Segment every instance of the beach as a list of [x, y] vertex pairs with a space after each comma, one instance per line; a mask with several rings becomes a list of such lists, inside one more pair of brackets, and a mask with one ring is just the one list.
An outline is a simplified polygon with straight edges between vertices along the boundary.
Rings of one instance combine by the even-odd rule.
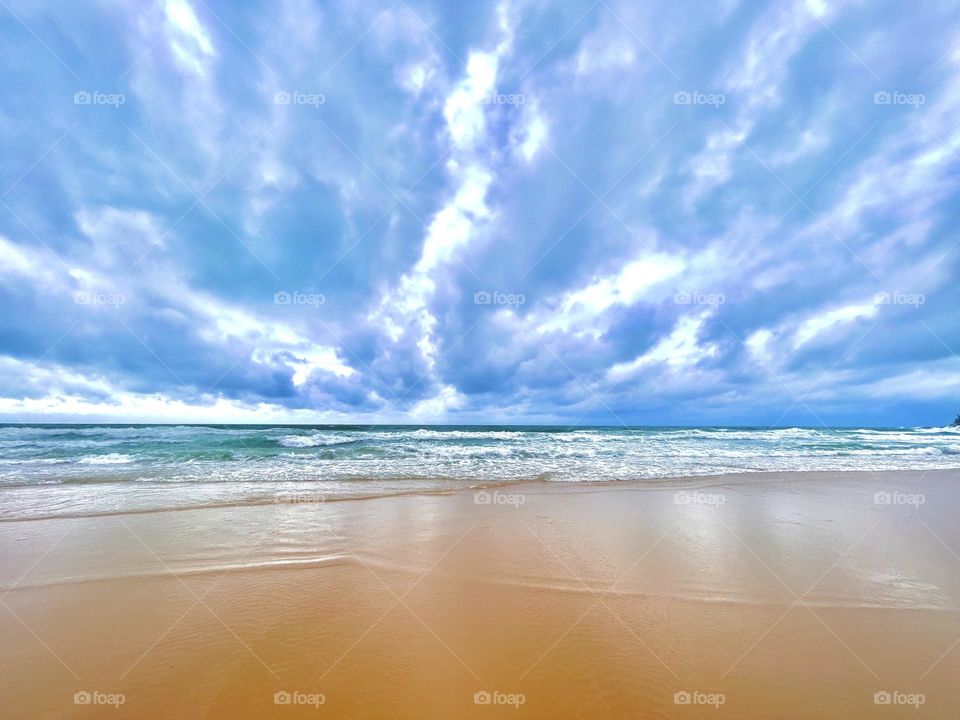
[[0, 0], [0, 123], [0, 720], [488, 720], [688, 720], [960, 720], [960, 0], [914, 3], [813, 0], [642, 2], [627, 0], [353, 0], [75, 2]]
[[531, 482], [348, 500], [284, 499], [276, 502], [13, 520], [0, 523], [3, 664], [0, 697], [4, 718], [167, 717], [722, 717], [755, 718], [956, 717], [960, 693], [954, 682], [960, 667], [960, 526], [960, 470], [748, 473], [646, 482], [587, 483]]

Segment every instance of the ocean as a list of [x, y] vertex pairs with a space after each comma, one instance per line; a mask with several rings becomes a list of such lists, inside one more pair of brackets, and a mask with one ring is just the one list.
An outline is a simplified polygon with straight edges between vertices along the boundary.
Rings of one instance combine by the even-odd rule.
[[960, 468], [960, 428], [860, 428], [424, 426], [353, 425], [324, 426], [136, 425], [1, 425], [0, 434], [0, 520], [93, 515], [237, 504], [315, 502], [403, 493], [452, 491], [471, 486], [518, 481], [577, 482], [644, 480], [654, 483], [672, 479], [745, 472], [928, 469]]

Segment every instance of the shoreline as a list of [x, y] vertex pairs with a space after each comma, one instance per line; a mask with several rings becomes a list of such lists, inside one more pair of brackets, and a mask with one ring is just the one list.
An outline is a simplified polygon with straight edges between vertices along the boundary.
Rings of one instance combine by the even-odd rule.
[[[624, 480], [590, 480], [578, 481], [523, 478], [515, 480], [493, 481], [464, 481], [464, 486], [445, 489], [422, 488], [374, 494], [319, 496], [315, 499], [281, 495], [245, 500], [172, 507], [119, 509], [85, 513], [0, 518], [0, 524], [62, 519], [74, 519], [193, 511], [222, 508], [271, 506], [276, 505], [318, 505], [381, 499], [393, 497], [422, 497], [455, 495], [478, 490], [525, 486], [549, 486], [622, 489], [637, 492], [663, 490], [672, 488], [683, 489], [713, 487], [733, 484], [730, 480], [740, 480], [739, 484], [760, 483], [778, 481], [789, 482], [821, 480], [829, 481], [839, 474], [852, 479], [877, 479], [885, 477], [932, 477], [960, 473], [958, 468], [859, 470], [844, 469], [835, 471], [813, 470], [769, 470], [747, 471], [737, 470], [727, 473], [681, 476], [657, 476]], [[96, 487], [104, 485], [131, 487], [131, 482], [110, 480], [101, 482], [71, 483], [37, 485], [25, 484], [0, 486], [0, 497], [9, 489], [49, 492], [64, 487]], [[148, 481], [136, 483], [133, 487], [148, 486], [167, 488], [228, 485], [234, 482], [212, 481], [207, 482], [185, 481], [179, 482]], [[346, 482], [380, 482], [379, 478], [357, 478]], [[415, 482], [426, 478], [406, 478]]]

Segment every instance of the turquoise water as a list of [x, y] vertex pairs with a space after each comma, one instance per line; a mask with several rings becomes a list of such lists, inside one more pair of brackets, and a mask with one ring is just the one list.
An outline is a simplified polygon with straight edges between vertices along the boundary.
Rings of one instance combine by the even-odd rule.
[[474, 484], [534, 479], [575, 482], [669, 478], [744, 472], [823, 470], [876, 470], [960, 468], [960, 430], [953, 428], [900, 428], [874, 429], [808, 428], [437, 426], [300, 426], [0, 425], [0, 519], [125, 511], [278, 500], [294, 502], [406, 492], [451, 490]]

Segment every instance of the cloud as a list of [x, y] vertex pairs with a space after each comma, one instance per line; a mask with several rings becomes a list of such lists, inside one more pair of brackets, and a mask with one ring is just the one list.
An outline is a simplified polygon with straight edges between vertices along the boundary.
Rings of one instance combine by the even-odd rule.
[[717, 354], [717, 346], [710, 344], [701, 346], [698, 341], [700, 331], [709, 314], [705, 313], [697, 316], [687, 316], [680, 318], [671, 332], [657, 342], [655, 346], [640, 356], [629, 362], [615, 364], [608, 372], [609, 379], [615, 382], [620, 382], [628, 379], [645, 368], [658, 365], [663, 365], [670, 369], [675, 370], [698, 363]]
[[164, 0], [164, 11], [167, 23], [170, 48], [179, 63], [185, 68], [198, 74], [205, 74], [207, 58], [215, 54], [211, 40], [201, 25], [191, 5], [185, 0]]
[[829, 310], [818, 314], [803, 321], [796, 330], [794, 334], [793, 344], [794, 350], [811, 341], [823, 333], [839, 326], [843, 326], [858, 320], [873, 318], [877, 312], [877, 305], [872, 302], [862, 304], [845, 306]]
[[558, 330], [564, 332], [585, 332], [597, 337], [603, 333], [604, 328], [599, 321], [602, 315], [615, 306], [630, 307], [642, 299], [646, 291], [663, 281], [676, 276], [685, 268], [686, 262], [681, 258], [667, 254], [655, 254], [651, 253], [628, 263], [614, 275], [599, 279], [586, 286], [564, 295], [546, 317], [536, 323], [535, 332], [546, 333]]
[[[164, 0], [155, 4], [38, 5], [0, 53], [4, 75], [0, 175], [0, 366], [12, 382], [0, 396], [1, 417], [272, 421], [733, 422], [940, 423], [956, 414], [957, 313], [960, 65], [949, 9], [931, 4], [903, 8], [826, 0], [715, 3], [694, 16], [682, 8], [613, 1], [593, 5], [479, 0], [462, 13], [436, 0], [391, 6], [287, 0], [212, 9], [192, 0]], [[93, 100], [120, 93], [123, 104]]]
[[465, 77], [448, 97], [444, 106], [444, 114], [452, 143], [457, 150], [472, 150], [483, 134], [486, 126], [485, 119], [485, 102], [495, 89], [498, 61], [497, 53], [473, 52], [468, 59]]

